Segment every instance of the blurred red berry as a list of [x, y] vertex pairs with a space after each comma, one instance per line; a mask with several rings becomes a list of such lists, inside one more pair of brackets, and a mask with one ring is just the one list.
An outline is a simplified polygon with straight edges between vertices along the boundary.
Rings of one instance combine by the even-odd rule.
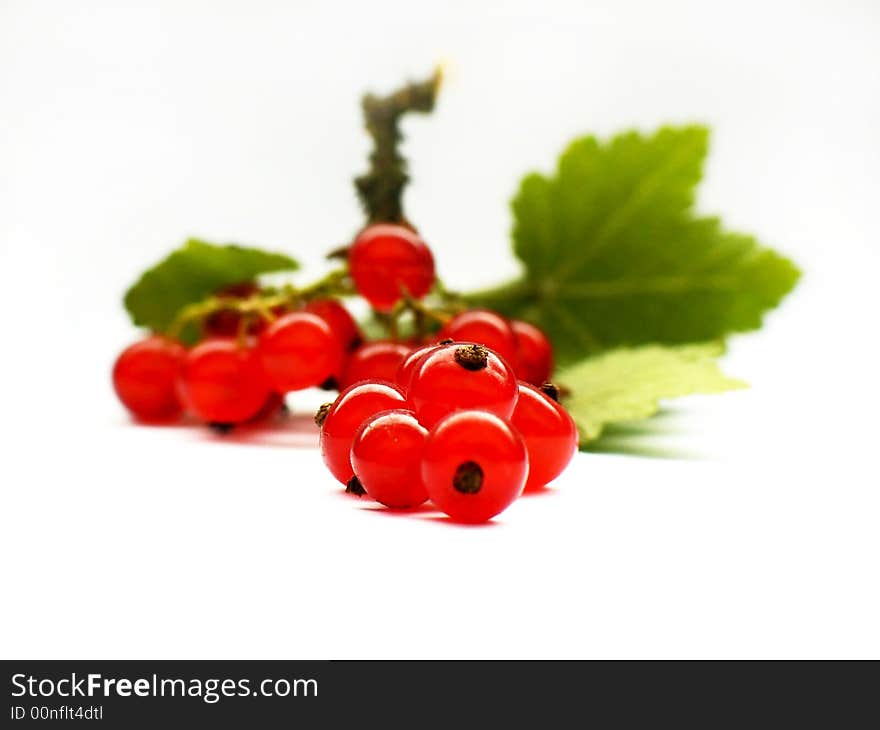
[[546, 335], [537, 327], [529, 323], [518, 320], [512, 320], [510, 324], [516, 339], [518, 356], [516, 370], [519, 378], [534, 385], [539, 386], [550, 379], [553, 369], [553, 355], [552, 346]]
[[402, 362], [411, 353], [411, 348], [404, 344], [387, 341], [365, 343], [352, 352], [345, 366], [340, 382], [340, 387], [345, 388], [363, 380], [395, 382], [398, 369]]
[[338, 299], [315, 299], [305, 305], [304, 310], [314, 314], [326, 320], [330, 327], [341, 343], [344, 350], [347, 351], [360, 344], [362, 338], [360, 330], [356, 322], [348, 310]]
[[429, 291], [434, 282], [435, 276], [433, 256], [424, 241], [411, 229], [396, 224], [375, 224], [363, 229], [350, 248], [348, 258], [351, 274], [358, 292], [377, 310], [387, 312], [400, 300], [404, 291], [416, 298], [421, 298]]
[[180, 414], [182, 407], [176, 391], [176, 381], [187, 351], [178, 342], [159, 336], [150, 336], [126, 348], [119, 356], [114, 365], [112, 376], [114, 388], [121, 402], [136, 417], [146, 420], [164, 420], [174, 418]]
[[[233, 337], [238, 333], [243, 315], [233, 310], [221, 310], [211, 314], [205, 318], [202, 324], [202, 329], [204, 337]], [[254, 282], [250, 281], [226, 286], [215, 292], [215, 296], [239, 299], [246, 299], [258, 293], [260, 287]], [[249, 332], [253, 334], [263, 326], [263, 319], [254, 316], [248, 328]]]
[[266, 403], [270, 390], [253, 348], [240, 345], [234, 338], [211, 338], [200, 343], [187, 353], [180, 373], [179, 391], [186, 406], [192, 413], [205, 422], [224, 425], [240, 423], [253, 418]]
[[482, 309], [476, 309], [463, 312], [453, 317], [440, 331], [437, 337], [440, 340], [448, 338], [459, 342], [472, 342], [484, 345], [502, 357], [512, 367], [516, 370], [517, 362], [517, 342], [512, 328], [505, 318], [494, 312]]
[[258, 347], [259, 359], [271, 388], [281, 393], [298, 390], [319, 385], [340, 369], [343, 356], [341, 343], [325, 319], [309, 312], [300, 311], [287, 314], [274, 321], [260, 336]]

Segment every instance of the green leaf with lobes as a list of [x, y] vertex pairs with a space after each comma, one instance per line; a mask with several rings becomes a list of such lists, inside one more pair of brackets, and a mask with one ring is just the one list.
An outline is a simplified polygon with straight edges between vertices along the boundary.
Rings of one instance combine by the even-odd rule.
[[514, 250], [524, 267], [522, 278], [499, 287], [466, 296], [469, 302], [536, 323], [550, 335], [562, 364], [610, 348], [654, 342], [674, 344], [720, 339], [729, 333], [759, 328], [763, 313], [778, 304], [800, 278], [796, 265], [748, 236], [726, 231], [716, 218], [694, 215], [694, 194], [707, 150], [709, 130], [698, 126], [663, 128], [649, 137], [631, 131], [602, 142], [591, 136], [575, 140], [561, 155], [554, 175], [526, 175], [512, 204], [514, 215]]
[[124, 303], [135, 325], [149, 328], [158, 332], [166, 331], [180, 310], [187, 305], [201, 301], [223, 287], [252, 280], [261, 274], [298, 269], [298, 262], [286, 255], [232, 244], [216, 245], [195, 239], [191, 239], [146, 272], [125, 294]]
[[725, 376], [718, 367], [716, 360], [724, 351], [720, 342], [678, 346], [649, 345], [633, 348], [622, 348], [591, 357], [562, 370], [555, 379], [571, 393], [562, 400], [576, 422], [581, 438], [581, 446], [599, 437], [606, 424], [646, 419], [656, 413], [661, 400], [685, 395], [714, 393], [746, 387], [744, 382]]

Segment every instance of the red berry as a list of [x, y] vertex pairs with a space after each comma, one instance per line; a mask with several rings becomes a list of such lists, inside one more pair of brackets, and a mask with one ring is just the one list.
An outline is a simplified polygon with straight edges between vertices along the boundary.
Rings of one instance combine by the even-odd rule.
[[392, 342], [383, 341], [368, 343], [360, 346], [352, 353], [345, 366], [340, 382], [340, 388], [346, 388], [360, 381], [370, 380], [374, 381], [379, 380], [394, 383], [397, 371], [401, 363], [409, 354], [411, 350], [409, 346]]
[[250, 420], [257, 422], [267, 420], [277, 415], [284, 407], [285, 401], [284, 396], [276, 392], [272, 391], [268, 395], [263, 405], [257, 413]]
[[522, 439], [508, 423], [494, 415], [483, 411], [460, 411], [449, 415], [437, 423], [427, 436], [421, 468], [422, 480], [433, 503], [454, 520], [465, 522], [483, 522], [500, 513], [520, 495], [527, 477], [529, 466], [527, 451]]
[[[212, 313], [202, 322], [202, 329], [205, 337], [233, 337], [238, 333], [241, 322], [242, 315], [234, 310], [225, 309]], [[245, 299], [259, 292], [259, 286], [254, 282], [244, 282], [220, 288], [216, 293], [217, 296], [239, 299]], [[249, 325], [248, 330], [252, 333], [257, 332], [263, 325], [263, 320], [256, 316]]]
[[115, 362], [112, 375], [115, 390], [123, 405], [137, 417], [146, 420], [164, 420], [172, 418], [180, 414], [182, 407], [176, 392], [176, 379], [187, 351], [178, 343], [160, 336], [151, 336], [126, 348]]
[[415, 413], [420, 422], [429, 428], [446, 414], [454, 410], [481, 409], [495, 414], [502, 418], [510, 418], [519, 395], [515, 374], [507, 363], [492, 351], [479, 344], [457, 343], [438, 347], [424, 356], [415, 368], [407, 395], [409, 406]]
[[351, 464], [360, 483], [370, 497], [391, 508], [402, 509], [418, 506], [429, 498], [422, 482], [420, 468], [427, 430], [419, 424], [412, 412], [404, 410], [393, 410], [381, 412], [367, 419], [356, 433], [351, 449]]
[[362, 338], [358, 325], [352, 316], [342, 303], [334, 299], [317, 299], [309, 302], [304, 306], [304, 311], [313, 313], [326, 320], [341, 343], [345, 352], [358, 345]]
[[513, 319], [510, 323], [516, 339], [518, 356], [516, 370], [520, 379], [537, 386], [549, 380], [553, 369], [553, 355], [552, 346], [548, 338], [540, 329], [529, 323]]
[[512, 367], [517, 368], [517, 343], [513, 330], [507, 320], [497, 313], [488, 310], [476, 309], [461, 313], [452, 318], [440, 331], [438, 339], [451, 339], [462, 342], [472, 342], [484, 345], [495, 352], [507, 361]]
[[340, 341], [323, 318], [309, 312], [298, 311], [284, 315], [275, 321], [261, 334], [258, 346], [259, 359], [271, 388], [282, 393], [317, 386], [339, 370], [343, 355]]
[[377, 310], [389, 312], [405, 292], [416, 298], [421, 298], [431, 289], [435, 277], [433, 256], [424, 241], [412, 230], [403, 226], [391, 224], [375, 224], [368, 227], [359, 234], [349, 251], [349, 267], [357, 290]]
[[412, 377], [418, 366], [426, 355], [438, 349], [439, 345], [434, 344], [418, 347], [409, 353], [400, 364], [394, 378], [394, 382], [404, 393], [408, 393], [411, 383]]
[[187, 353], [180, 375], [179, 388], [184, 403], [198, 417], [205, 422], [225, 425], [244, 422], [255, 416], [267, 401], [270, 392], [254, 349], [241, 346], [233, 338], [211, 338], [200, 343]]
[[321, 383], [320, 387], [329, 390], [337, 390], [341, 388], [340, 384], [349, 353], [362, 343], [362, 335], [356, 322], [350, 313], [341, 302], [335, 299], [315, 299], [305, 305], [304, 310], [320, 316], [327, 321], [342, 346], [343, 356], [338, 368], [330, 377]]
[[571, 460], [578, 447], [578, 433], [575, 423], [567, 411], [557, 402], [532, 386], [524, 383], [519, 383], [519, 397], [511, 419], [513, 426], [518, 430], [524, 441], [529, 455], [530, 467], [526, 489], [535, 489], [543, 486], [557, 477], [565, 468]]
[[361, 382], [343, 391], [332, 405], [322, 406], [315, 419], [321, 429], [320, 445], [324, 461], [331, 472], [341, 483], [346, 484], [355, 476], [351, 465], [350, 452], [355, 433], [367, 418], [379, 412], [405, 407], [405, 399], [402, 393], [391, 384], [383, 383]]

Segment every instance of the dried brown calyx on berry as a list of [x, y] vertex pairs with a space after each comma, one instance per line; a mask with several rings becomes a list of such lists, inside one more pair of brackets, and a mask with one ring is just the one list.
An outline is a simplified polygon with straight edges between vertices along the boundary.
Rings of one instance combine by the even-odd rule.
[[454, 357], [457, 363], [467, 370], [476, 371], [486, 368], [488, 361], [489, 350], [483, 345], [474, 344], [472, 345], [463, 345], [456, 348]]
[[321, 428], [333, 404], [332, 402], [328, 402], [321, 405], [315, 413], [314, 420], [317, 426]]

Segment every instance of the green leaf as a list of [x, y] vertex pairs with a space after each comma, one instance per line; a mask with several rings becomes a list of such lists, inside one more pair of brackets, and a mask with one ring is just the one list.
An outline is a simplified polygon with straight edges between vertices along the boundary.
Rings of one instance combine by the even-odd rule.
[[200, 301], [223, 287], [252, 280], [260, 274], [297, 269], [299, 263], [286, 255], [233, 245], [216, 245], [191, 238], [182, 246], [146, 272], [125, 294], [124, 303], [135, 325], [146, 327], [158, 332], [166, 331], [177, 313], [186, 305]]
[[720, 342], [680, 346], [651, 345], [614, 350], [587, 359], [561, 371], [556, 379], [571, 392], [563, 402], [578, 425], [582, 446], [599, 436], [607, 424], [645, 419], [657, 413], [660, 400], [694, 394], [714, 393], [746, 387], [744, 382], [723, 375], [715, 361], [724, 351]]
[[560, 362], [570, 362], [611, 347], [657, 342], [674, 344], [719, 339], [730, 333], [760, 327], [763, 313], [778, 304], [800, 275], [793, 262], [762, 246], [752, 237], [726, 231], [716, 218], [696, 216], [693, 211], [694, 195], [707, 149], [708, 131], [702, 127], [663, 128], [649, 137], [631, 131], [601, 143], [594, 136], [576, 140], [562, 153], [555, 175], [530, 174], [523, 180], [513, 203], [515, 252], [525, 266], [522, 278], [497, 288], [468, 296], [468, 301], [537, 323], [552, 337]]

